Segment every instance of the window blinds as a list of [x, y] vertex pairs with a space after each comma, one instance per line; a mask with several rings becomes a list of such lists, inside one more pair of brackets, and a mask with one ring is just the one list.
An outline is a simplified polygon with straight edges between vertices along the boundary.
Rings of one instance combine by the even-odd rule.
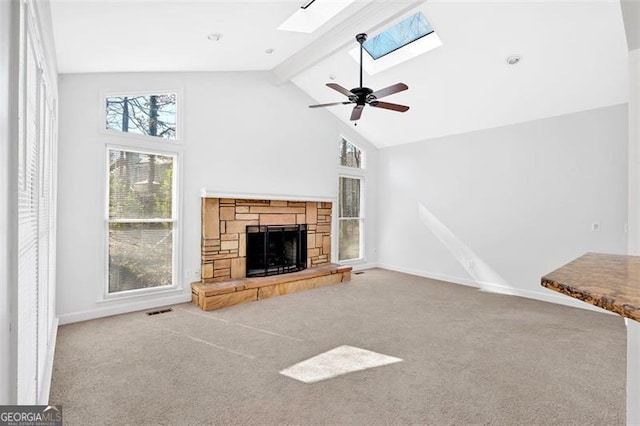
[[55, 256], [54, 245], [51, 238], [55, 230], [55, 201], [53, 187], [55, 172], [55, 133], [56, 119], [54, 106], [56, 101], [48, 89], [49, 85], [42, 64], [41, 48], [31, 2], [21, 2], [20, 18], [19, 109], [18, 157], [18, 294], [16, 332], [18, 337], [17, 360], [17, 404], [35, 404], [39, 402], [54, 314], [53, 309], [54, 284], [53, 267]]

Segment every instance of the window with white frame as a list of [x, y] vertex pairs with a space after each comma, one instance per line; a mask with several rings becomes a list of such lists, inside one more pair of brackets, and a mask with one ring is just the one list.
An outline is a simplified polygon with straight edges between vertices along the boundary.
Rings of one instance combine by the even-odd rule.
[[340, 166], [353, 168], [358, 169], [364, 169], [363, 160], [363, 152], [355, 145], [350, 142], [344, 138], [341, 138], [338, 151], [338, 163]]
[[51, 338], [55, 323], [56, 195], [56, 158], [57, 94], [54, 75], [48, 69], [34, 4], [30, 1], [21, 1], [19, 5], [19, 16], [17, 28], [19, 32], [18, 75], [18, 130], [16, 208], [17, 227], [16, 274], [17, 288], [15, 312], [12, 317], [16, 324], [12, 331], [16, 336], [16, 357], [12, 368], [16, 371], [14, 386], [16, 403], [24, 405], [43, 403], [47, 397], [47, 353], [52, 343]]
[[[164, 141], [176, 142], [179, 134], [178, 121], [178, 96], [175, 91], [151, 91], [144, 93], [122, 93], [105, 95], [102, 100], [104, 107], [105, 130], [111, 134], [106, 150], [108, 166], [106, 184], [107, 198], [106, 231], [107, 249], [107, 294], [127, 294], [127, 292], [170, 287], [177, 285], [177, 261], [178, 253], [176, 236], [178, 232], [177, 183], [178, 152], [166, 152]], [[121, 136], [131, 135], [144, 137], [129, 144], [130, 139]]]
[[339, 235], [338, 242], [338, 259], [341, 261], [354, 260], [362, 258], [363, 217], [361, 204], [362, 200], [363, 179], [359, 177], [354, 177], [340, 176], [339, 180], [338, 225], [338, 231]]
[[108, 205], [107, 233], [108, 237], [108, 294], [148, 288], [172, 286], [174, 282], [176, 258], [175, 229], [177, 223], [176, 210], [176, 155], [156, 152], [145, 152], [138, 150], [117, 147], [108, 147], [108, 177], [107, 181]]
[[363, 153], [361, 149], [342, 137], [338, 148], [338, 164], [344, 172], [348, 169], [348, 175], [342, 172], [339, 177], [338, 202], [338, 260], [343, 261], [363, 259], [363, 232], [364, 216], [363, 212], [364, 172]]

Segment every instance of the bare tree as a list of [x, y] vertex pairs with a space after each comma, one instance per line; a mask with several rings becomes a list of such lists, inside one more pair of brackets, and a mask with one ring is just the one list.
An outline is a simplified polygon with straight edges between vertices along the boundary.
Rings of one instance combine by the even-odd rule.
[[[139, 213], [147, 217], [156, 216], [166, 214], [170, 207], [164, 200], [166, 189], [171, 187], [171, 173], [166, 173], [166, 161], [160, 160], [164, 164], [158, 165], [157, 155], [142, 155], [135, 152], [121, 151], [118, 159], [112, 159], [113, 184], [114, 202], [118, 200], [128, 200], [130, 207], [134, 205], [139, 206], [133, 210], [142, 209]], [[174, 94], [132, 96], [110, 97], [106, 99], [106, 125], [107, 129], [169, 139], [175, 138], [175, 116], [176, 98]]]
[[175, 139], [176, 131], [175, 117], [176, 113], [176, 94], [161, 94], [163, 95], [125, 96], [107, 97], [106, 102], [106, 129], [159, 137], [169, 139]]

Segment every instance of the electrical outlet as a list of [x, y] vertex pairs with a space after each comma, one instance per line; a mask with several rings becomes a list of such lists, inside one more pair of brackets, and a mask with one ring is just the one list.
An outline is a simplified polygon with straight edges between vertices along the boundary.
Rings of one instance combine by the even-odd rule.
[[190, 282], [199, 281], [201, 280], [200, 271], [199, 267], [198, 269], [186, 268], [184, 272], [185, 280]]
[[598, 222], [593, 222], [591, 226], [592, 231], [600, 231], [600, 223]]

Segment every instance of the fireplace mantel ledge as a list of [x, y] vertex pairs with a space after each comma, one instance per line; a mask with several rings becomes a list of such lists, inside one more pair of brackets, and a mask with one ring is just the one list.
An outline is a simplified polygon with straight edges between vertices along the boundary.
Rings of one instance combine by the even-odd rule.
[[269, 200], [295, 201], [330, 202], [335, 203], [337, 198], [333, 197], [318, 196], [304, 195], [293, 195], [271, 194], [267, 194], [263, 193], [259, 194], [249, 193], [242, 193], [228, 192], [216, 190], [212, 190], [207, 188], [201, 188], [201, 198], [217, 198], [240, 199]]

